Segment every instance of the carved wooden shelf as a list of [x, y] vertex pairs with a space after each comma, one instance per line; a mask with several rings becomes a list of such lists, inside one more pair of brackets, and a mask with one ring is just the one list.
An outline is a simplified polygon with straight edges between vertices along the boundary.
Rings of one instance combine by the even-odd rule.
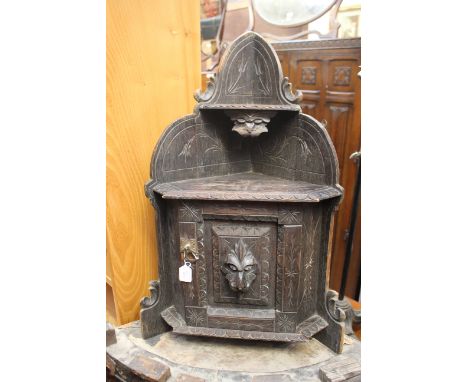
[[190, 335], [277, 341], [303, 341], [313, 336], [336, 352], [342, 352], [344, 333], [344, 314], [337, 303], [337, 293], [326, 288], [327, 259], [331, 219], [342, 194], [336, 154], [326, 129], [316, 120], [300, 112], [299, 94], [293, 94], [288, 79], [283, 77], [277, 56], [270, 45], [260, 35], [250, 32], [238, 38], [228, 49], [215, 80], [209, 83], [205, 92], [196, 94], [197, 104], [194, 113], [174, 121], [162, 134], [151, 159], [151, 179], [145, 184], [145, 192], [157, 212], [160, 280], [151, 282], [151, 296], [142, 298], [140, 318], [143, 338], [148, 338], [168, 330]]
[[252, 172], [247, 172], [228, 175], [202, 178], [178, 181], [159, 184], [153, 187], [154, 191], [162, 195], [163, 199], [187, 199], [210, 200], [232, 200], [255, 201], [286, 202], [319, 202], [331, 198], [337, 197], [341, 195], [341, 191], [335, 186], [311, 184], [306, 182], [289, 180]]

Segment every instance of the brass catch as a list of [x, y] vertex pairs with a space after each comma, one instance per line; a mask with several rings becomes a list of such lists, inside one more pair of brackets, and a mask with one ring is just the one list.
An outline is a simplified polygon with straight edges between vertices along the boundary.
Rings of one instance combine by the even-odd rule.
[[196, 248], [196, 244], [195, 240], [181, 240], [181, 246], [180, 250], [183, 257], [184, 261], [188, 261], [192, 263], [196, 262], [199, 258], [199, 256], [195, 248]]

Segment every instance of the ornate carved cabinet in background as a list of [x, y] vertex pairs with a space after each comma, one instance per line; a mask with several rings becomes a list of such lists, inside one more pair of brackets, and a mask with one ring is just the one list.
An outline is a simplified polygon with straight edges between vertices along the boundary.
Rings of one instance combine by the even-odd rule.
[[[336, 352], [341, 352], [343, 343], [344, 314], [336, 305], [336, 293], [326, 288], [327, 256], [331, 218], [342, 196], [336, 154], [328, 134], [320, 123], [300, 111], [298, 94], [293, 94], [289, 83], [283, 76], [278, 59], [271, 46], [257, 34], [250, 32], [238, 38], [225, 54], [215, 81], [209, 83], [206, 92], [195, 95], [198, 102], [194, 113], [177, 120], [166, 129], [155, 149], [151, 162], [151, 178], [144, 188], [157, 213], [160, 262], [160, 280], [152, 282], [151, 297], [142, 298], [141, 323], [143, 337], [147, 338], [171, 329], [175, 332], [192, 335], [280, 341], [302, 341], [314, 336]], [[305, 71], [304, 78], [313, 82], [314, 73]], [[338, 80], [346, 81], [345, 70]]]
[[[353, 197], [352, 192], [356, 178], [356, 166], [350, 158], [351, 154], [360, 150], [361, 124], [360, 102], [361, 92], [360, 80], [358, 74], [360, 70], [361, 42], [360, 38], [313, 41], [297, 41], [274, 43], [273, 46], [279, 57], [283, 70], [283, 74], [289, 78], [294, 88], [300, 90], [303, 94], [301, 106], [303, 112], [324, 123], [336, 150], [341, 174], [339, 181], [346, 191], [335, 219], [332, 249], [330, 281], [330, 288], [339, 289], [342, 275], [346, 244], [349, 230]], [[346, 289], [346, 295], [358, 300], [360, 289], [360, 214], [359, 212]]]

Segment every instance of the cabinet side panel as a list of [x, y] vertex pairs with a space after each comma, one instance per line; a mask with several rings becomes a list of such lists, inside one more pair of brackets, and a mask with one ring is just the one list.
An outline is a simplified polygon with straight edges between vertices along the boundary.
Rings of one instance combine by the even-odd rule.
[[316, 303], [318, 296], [318, 285], [325, 282], [325, 275], [320, 272], [320, 257], [323, 256], [321, 250], [322, 220], [321, 205], [304, 206], [303, 260], [302, 263], [302, 276], [300, 282], [300, 294], [298, 300], [298, 322], [302, 322], [316, 312]]

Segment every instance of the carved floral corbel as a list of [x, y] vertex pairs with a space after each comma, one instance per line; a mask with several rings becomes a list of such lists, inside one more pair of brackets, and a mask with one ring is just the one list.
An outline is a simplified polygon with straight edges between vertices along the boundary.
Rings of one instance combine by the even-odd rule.
[[232, 130], [235, 131], [244, 137], [256, 137], [263, 133], [268, 131], [267, 125], [270, 121], [277, 113], [274, 111], [265, 111], [243, 110], [227, 110], [226, 113], [234, 124]]

